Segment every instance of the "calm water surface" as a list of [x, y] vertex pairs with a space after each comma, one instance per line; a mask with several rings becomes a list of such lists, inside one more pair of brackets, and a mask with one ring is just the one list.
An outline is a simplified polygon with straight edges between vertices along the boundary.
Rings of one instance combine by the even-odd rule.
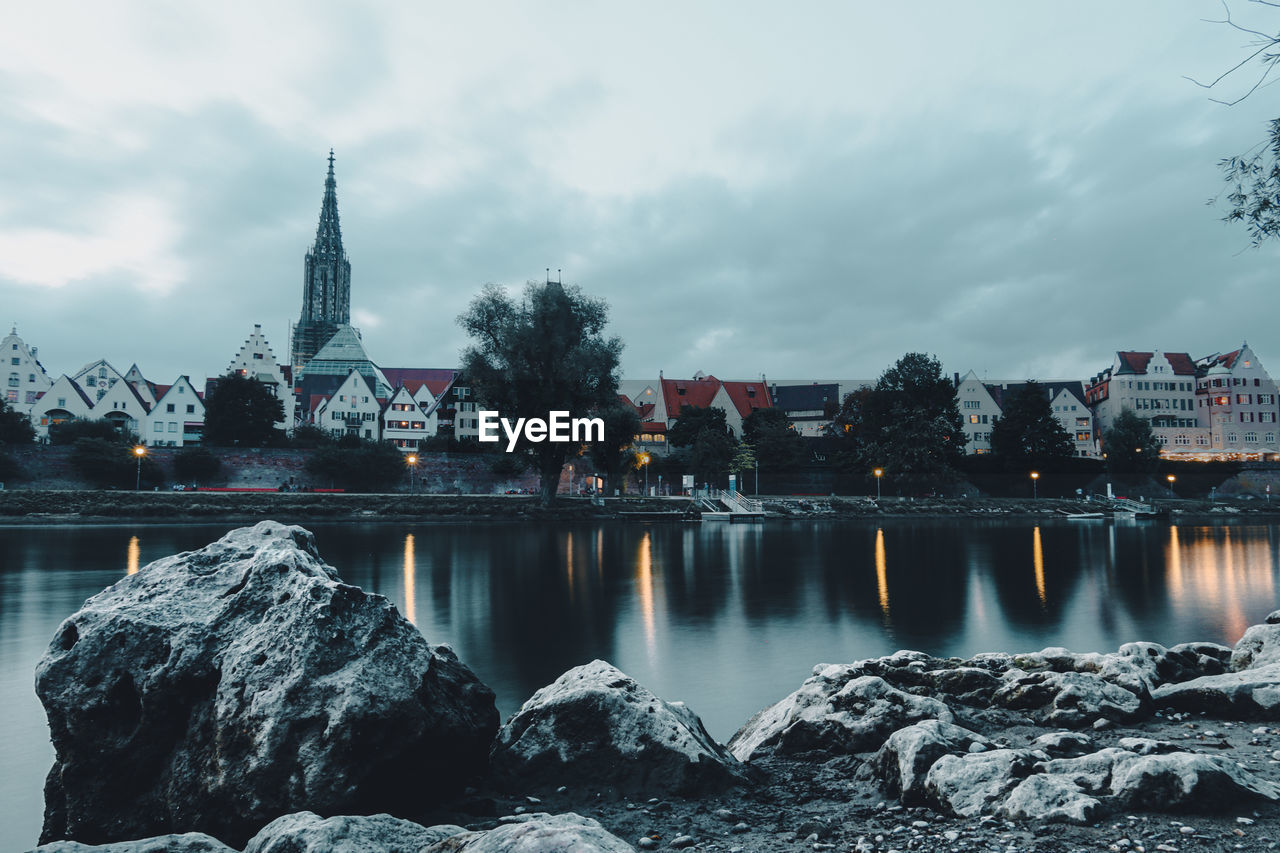
[[[495, 693], [504, 719], [535, 691], [569, 668], [596, 658], [608, 660], [666, 699], [687, 701], [718, 739], [727, 739], [751, 714], [795, 689], [817, 662], [846, 662], [910, 647], [943, 656], [1064, 646], [1079, 651], [1108, 651], [1137, 638], [1169, 644], [1195, 639], [1231, 643], [1278, 605], [1280, 527], [1272, 525], [1067, 522], [900, 520], [711, 525], [312, 524], [322, 555], [349, 582], [389, 597], [431, 642], [447, 642]], [[43, 777], [53, 760], [45, 720], [32, 686], [34, 667], [60, 622], [116, 578], [168, 554], [201, 547], [229, 529], [224, 525], [0, 528], [0, 850], [33, 844], [39, 832]]]

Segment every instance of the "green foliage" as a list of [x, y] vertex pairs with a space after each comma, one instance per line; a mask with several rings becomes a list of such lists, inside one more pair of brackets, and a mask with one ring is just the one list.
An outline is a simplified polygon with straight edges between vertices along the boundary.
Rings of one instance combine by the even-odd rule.
[[10, 406], [7, 401], [0, 399], [0, 445], [21, 445], [34, 443], [35, 437], [35, 432], [30, 420], [26, 415]]
[[323, 486], [331, 486], [359, 492], [373, 492], [388, 491], [408, 481], [406, 457], [390, 442], [362, 442], [354, 447], [329, 446], [321, 448], [311, 455], [304, 468]]
[[[616, 337], [606, 338], [607, 303], [585, 296], [579, 288], [553, 283], [527, 283], [522, 300], [517, 304], [498, 285], [487, 285], [457, 320], [472, 338], [472, 345], [464, 351], [462, 372], [479, 402], [507, 418], [547, 418], [550, 411], [568, 411], [574, 418], [615, 403], [622, 341]], [[530, 443], [522, 437], [516, 448], [532, 458], [540, 475], [542, 503], [547, 506], [553, 501], [562, 468], [572, 449], [567, 443]]]
[[221, 460], [207, 449], [200, 447], [185, 447], [174, 456], [172, 464], [176, 478], [182, 483], [195, 484], [207, 484], [215, 478], [221, 469]]
[[587, 449], [588, 455], [596, 471], [605, 477], [605, 494], [614, 494], [621, 484], [622, 478], [637, 465], [636, 455], [631, 449], [636, 435], [640, 432], [641, 421], [633, 406], [624, 404], [620, 400], [595, 412], [604, 422], [603, 441], [590, 443]]
[[282, 439], [282, 434], [274, 425], [284, 419], [284, 405], [275, 395], [271, 387], [257, 380], [233, 371], [218, 380], [205, 399], [205, 441], [212, 446], [262, 447], [277, 443]]
[[804, 440], [796, 431], [784, 411], [772, 408], [761, 408], [753, 411], [743, 422], [743, 442], [753, 448], [761, 470], [769, 471], [790, 470], [805, 463], [809, 456]]
[[4, 452], [0, 452], [0, 483], [21, 479], [24, 473], [17, 461]]
[[49, 425], [49, 440], [52, 445], [73, 445], [77, 440], [90, 438], [132, 445], [139, 440], [132, 434], [124, 432], [111, 422], [100, 419], [76, 419]]
[[693, 473], [697, 483], [718, 482], [729, 470], [737, 444], [728, 427], [725, 410], [715, 407], [694, 407], [686, 405], [681, 407], [678, 421], [668, 430], [668, 443], [677, 448], [687, 448], [687, 470]]
[[1117, 474], [1147, 474], [1155, 471], [1158, 466], [1160, 446], [1155, 437], [1149, 422], [1128, 408], [1124, 408], [1103, 436], [1103, 449], [1108, 470]]
[[845, 446], [837, 456], [837, 466], [848, 472], [868, 473], [875, 468], [883, 468], [885, 480], [910, 489], [918, 489], [952, 482], [957, 478], [956, 469], [964, 454], [964, 441], [954, 387], [944, 376], [939, 359], [920, 353], [907, 353], [882, 375], [874, 387], [851, 393], [843, 403], [837, 426], [844, 437]]
[[1036, 382], [1030, 381], [1011, 391], [1004, 398], [1001, 415], [997, 418], [991, 433], [992, 453], [999, 458], [1007, 470], [1038, 469], [1057, 470], [1064, 461], [1074, 456], [1074, 446], [1070, 437], [1053, 414], [1047, 389]]
[[163, 478], [163, 471], [151, 455], [143, 456], [140, 463], [131, 446], [117, 440], [98, 438], [80, 438], [73, 443], [69, 461], [73, 468], [82, 476], [96, 486], [103, 488], [133, 489], [138, 483], [139, 463], [141, 476], [141, 487], [149, 488], [160, 483]]
[[1253, 246], [1258, 247], [1265, 241], [1280, 234], [1280, 118], [1269, 121], [1269, 129], [1266, 143], [1250, 153], [1223, 159], [1219, 164], [1227, 186], [1225, 197], [1227, 211], [1222, 221], [1241, 223], [1247, 228]]
[[335, 443], [331, 433], [313, 424], [304, 424], [294, 428], [290, 437], [290, 445], [296, 448], [311, 449], [327, 446]]

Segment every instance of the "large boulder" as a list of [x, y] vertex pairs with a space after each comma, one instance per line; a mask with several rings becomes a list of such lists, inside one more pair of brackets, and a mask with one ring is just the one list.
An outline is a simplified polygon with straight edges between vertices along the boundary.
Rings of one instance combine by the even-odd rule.
[[1280, 719], [1280, 610], [1267, 615], [1265, 623], [1248, 627], [1230, 655], [1227, 671], [1162, 685], [1151, 693], [1157, 707], [1164, 709], [1207, 713], [1243, 718]]
[[571, 813], [553, 815], [540, 813], [520, 816], [515, 820], [490, 830], [453, 835], [433, 845], [422, 849], [419, 853], [522, 853], [633, 853], [634, 848], [604, 829], [597, 821]]
[[1246, 630], [1234, 648], [1230, 660], [1230, 669], [1234, 671], [1280, 663], [1280, 609], [1267, 615], [1263, 624], [1252, 626]]
[[962, 755], [944, 755], [933, 764], [926, 776], [925, 797], [944, 812], [963, 817], [970, 817], [993, 813], [1008, 794], [1020, 781], [1033, 773], [1037, 757], [1029, 750], [998, 749]]
[[237, 853], [233, 849], [214, 838], [202, 833], [184, 833], [97, 845], [90, 845], [74, 841], [56, 841], [35, 848], [30, 853]]
[[940, 757], [950, 754], [966, 754], [976, 743], [986, 749], [990, 744], [985, 738], [965, 728], [937, 720], [927, 720], [893, 732], [871, 761], [872, 768], [888, 792], [898, 796], [904, 804], [913, 805], [924, 802], [924, 785], [927, 772]]
[[856, 665], [822, 665], [791, 695], [758, 713], [729, 740], [728, 748], [740, 761], [767, 754], [791, 754], [817, 752], [828, 755], [875, 751], [896, 730], [926, 719], [954, 722], [954, 717], [947, 705], [938, 699], [912, 694], [895, 688], [879, 676], [857, 674], [860, 668]]
[[46, 710], [57, 759], [47, 779], [43, 840], [109, 841], [199, 830], [239, 845], [270, 820], [302, 809], [331, 814], [418, 810], [483, 771], [498, 718], [492, 694], [446, 646], [433, 646], [383, 598], [346, 584], [319, 558], [312, 535], [302, 528], [266, 522], [233, 531], [205, 548], [159, 560], [93, 597], [61, 625], [36, 671], [36, 690]]
[[311, 812], [300, 812], [278, 818], [260, 830], [249, 842], [243, 853], [415, 853], [446, 838], [466, 831], [463, 827], [452, 825], [425, 826], [385, 814], [366, 816], [337, 816], [325, 819]]
[[746, 780], [746, 769], [707, 733], [699, 718], [682, 703], [667, 703], [607, 662], [597, 660], [571, 670], [533, 695], [501, 730], [492, 750], [491, 765], [495, 778], [525, 788], [567, 785], [610, 786], [619, 790], [694, 794], [726, 788]]
[[1056, 726], [1083, 726], [1102, 719], [1129, 722], [1148, 715], [1150, 707], [1150, 697], [1147, 693], [1137, 694], [1095, 673], [1072, 671], [1059, 672], [1051, 670], [1030, 672], [1012, 670], [1005, 675], [1005, 683], [993, 696], [994, 703], [1010, 709], [1031, 711], [1039, 723]]

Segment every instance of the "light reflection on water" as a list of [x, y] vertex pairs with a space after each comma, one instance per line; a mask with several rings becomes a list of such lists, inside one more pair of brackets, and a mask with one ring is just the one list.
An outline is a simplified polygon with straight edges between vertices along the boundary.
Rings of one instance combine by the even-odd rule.
[[[755, 525], [312, 524], [322, 556], [348, 581], [385, 596], [433, 642], [448, 642], [496, 693], [504, 717], [565, 670], [598, 657], [609, 661], [668, 699], [686, 701], [722, 741], [757, 710], [791, 692], [819, 662], [845, 662], [909, 647], [945, 656], [1063, 646], [1081, 651], [1108, 651], [1136, 638], [1171, 644], [1192, 639], [1233, 644], [1245, 629], [1277, 607], [1277, 527], [1270, 525], [930, 520], [892, 519], [875, 522], [802, 522]], [[39, 829], [42, 778], [52, 760], [44, 718], [32, 688], [34, 666], [62, 620], [105, 586], [127, 573], [163, 556], [199, 547], [225, 533], [226, 525], [0, 528], [0, 768], [0, 849], [30, 845]]]

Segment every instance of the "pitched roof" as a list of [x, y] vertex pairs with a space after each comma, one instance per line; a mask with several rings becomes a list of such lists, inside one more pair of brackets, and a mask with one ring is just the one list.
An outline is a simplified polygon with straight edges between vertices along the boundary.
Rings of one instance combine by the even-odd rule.
[[[1120, 351], [1116, 353], [1121, 366], [1116, 375], [1137, 374], [1146, 374], [1148, 365], [1154, 354], [1153, 352], [1131, 351]], [[1172, 367], [1175, 375], [1195, 375], [1195, 365], [1188, 353], [1165, 352], [1164, 355]]]
[[741, 417], [746, 418], [756, 409], [773, 408], [768, 388], [761, 382], [735, 382], [727, 381], [722, 384]]
[[668, 417], [678, 417], [681, 407], [686, 405], [698, 408], [709, 408], [722, 383], [712, 375], [705, 378], [688, 380], [661, 379], [662, 392]]
[[409, 368], [382, 368], [382, 372], [392, 387], [406, 387], [411, 393], [416, 393], [419, 388], [425, 384], [434, 397], [439, 397], [450, 385], [459, 372], [455, 369]]
[[839, 405], [839, 385], [830, 383], [815, 383], [810, 385], [771, 386], [772, 403], [774, 407], [788, 411], [803, 411], [824, 410], [828, 403]]

